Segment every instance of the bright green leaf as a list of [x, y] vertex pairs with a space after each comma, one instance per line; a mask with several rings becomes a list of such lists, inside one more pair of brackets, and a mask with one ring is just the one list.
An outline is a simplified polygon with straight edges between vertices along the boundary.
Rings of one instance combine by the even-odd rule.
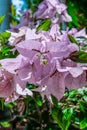
[[6, 128], [6, 127], [10, 127], [12, 125], [8, 122], [5, 121], [1, 122], [0, 123], [1, 125]]
[[41, 100], [37, 100], [37, 104], [38, 106], [42, 106], [42, 104], [43, 104]]
[[50, 29], [51, 21], [50, 19], [45, 19], [45, 21], [44, 19], [38, 27], [37, 26], [36, 32], [41, 31], [39, 30], [48, 31]]
[[73, 89], [73, 90], [69, 92], [68, 98], [72, 98], [75, 97], [76, 93], [77, 95], [77, 90]]
[[2, 37], [8, 39], [11, 35], [12, 34], [8, 32], [4, 32], [0, 34]]
[[5, 15], [1, 16], [0, 17], [0, 25], [1, 25], [5, 17]]

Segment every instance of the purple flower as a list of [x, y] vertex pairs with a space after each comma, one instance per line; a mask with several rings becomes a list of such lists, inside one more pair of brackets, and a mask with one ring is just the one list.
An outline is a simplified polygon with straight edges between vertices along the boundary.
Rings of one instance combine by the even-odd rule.
[[10, 31], [15, 32], [19, 32], [19, 28], [24, 27], [22, 26], [27, 26], [31, 27], [33, 23], [33, 19], [31, 15], [31, 11], [27, 11], [25, 12], [21, 12], [22, 16], [21, 17], [20, 23], [17, 25], [16, 26], [10, 25], [11, 28]]
[[63, 21], [68, 22], [72, 21], [72, 20], [71, 16], [69, 16], [66, 10], [67, 8], [65, 4], [58, 2], [60, 1], [54, 0], [52, 1], [48, 0], [44, 0], [39, 6], [37, 12], [35, 14], [36, 18], [39, 19], [52, 18], [52, 20], [55, 15], [56, 17], [56, 14], [61, 15], [58, 21], [60, 21], [60, 19]]
[[[25, 90], [26, 82], [21, 80], [18, 76], [19, 75], [15, 75], [10, 73], [4, 69], [2, 68], [0, 68], [0, 97], [6, 98], [4, 99], [6, 100], [10, 98], [9, 102], [10, 100], [11, 102], [11, 96], [13, 100], [15, 100], [14, 95], [15, 94], [16, 95], [16, 99], [21, 95], [27, 95], [27, 94], [32, 96], [32, 92], [29, 90]], [[23, 94], [22, 92], [23, 90]]]

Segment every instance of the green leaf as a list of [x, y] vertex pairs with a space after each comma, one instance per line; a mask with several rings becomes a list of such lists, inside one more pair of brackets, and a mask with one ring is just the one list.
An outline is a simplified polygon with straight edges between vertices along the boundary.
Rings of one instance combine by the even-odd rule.
[[74, 27], [78, 27], [79, 25], [79, 23], [77, 15], [78, 9], [75, 5], [74, 2], [70, 1], [67, 2], [68, 6], [68, 12], [69, 14], [72, 18], [72, 22], [69, 22], [68, 24], [70, 28], [74, 26]]
[[87, 128], [87, 118], [84, 118], [80, 123], [80, 129], [82, 129]]
[[11, 35], [12, 34], [8, 32], [4, 32], [0, 34], [2, 37], [8, 39]]
[[87, 95], [84, 94], [83, 98], [86, 103], [87, 101]]
[[[73, 113], [71, 109], [70, 112], [71, 110], [69, 117], [68, 118], [64, 118], [64, 114], [61, 109], [62, 108], [55, 108], [55, 106], [52, 110], [52, 116], [53, 118], [57, 123], [61, 129], [62, 130], [68, 130], [71, 123], [71, 118]], [[72, 113], [72, 114], [71, 115], [71, 113]]]
[[0, 42], [4, 44], [7, 43], [9, 38], [10, 38], [11, 34], [12, 33], [6, 32], [2, 32], [4, 33], [0, 33]]
[[10, 103], [4, 103], [4, 106], [7, 108], [12, 109], [14, 105]]
[[62, 122], [62, 114], [61, 110], [58, 110], [58, 109], [54, 107], [52, 110], [52, 116], [53, 118], [57, 123], [62, 130], [64, 130]]
[[38, 27], [37, 26], [36, 32], [41, 31], [39, 30], [48, 31], [50, 29], [51, 21], [50, 19], [45, 19], [45, 21], [44, 19]]
[[36, 100], [38, 106], [42, 106], [43, 102], [40, 100]]
[[80, 108], [80, 109], [82, 112], [87, 113], [87, 102], [81, 100], [79, 101], [78, 101]]
[[1, 25], [5, 17], [5, 15], [1, 16], [0, 17], [0, 25]]
[[73, 91], [72, 89], [69, 93], [68, 98], [72, 98], [76, 96], [74, 95], [76, 95], [78, 91], [75, 89]]
[[4, 108], [4, 102], [5, 102], [3, 98], [0, 98], [0, 110], [3, 110]]
[[29, 89], [33, 89], [37, 87], [36, 86], [32, 84], [27, 84], [27, 86], [25, 86]]
[[74, 62], [83, 63], [87, 63], [87, 52], [85, 52], [81, 50], [82, 51], [74, 52], [74, 54], [71, 54], [70, 59], [74, 61]]
[[58, 99], [52, 95], [51, 98], [52, 96], [52, 101], [54, 106], [58, 107]]
[[71, 42], [77, 44], [79, 47], [79, 44], [76, 40], [72, 35], [68, 34], [68, 37]]
[[9, 53], [8, 52], [12, 49], [8, 47], [7, 47], [5, 48], [4, 48], [1, 50], [3, 54]]
[[5, 121], [1, 122], [0, 123], [1, 125], [6, 128], [6, 127], [10, 127], [11, 125], [9, 122]]
[[63, 117], [65, 120], [69, 120], [72, 116], [74, 112], [74, 108], [64, 108], [62, 112], [63, 112]]

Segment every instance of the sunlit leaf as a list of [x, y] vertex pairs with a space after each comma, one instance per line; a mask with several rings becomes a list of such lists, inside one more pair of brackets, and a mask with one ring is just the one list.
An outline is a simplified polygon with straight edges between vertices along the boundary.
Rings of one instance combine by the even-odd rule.
[[41, 100], [37, 100], [37, 104], [38, 106], [42, 106], [42, 101]]

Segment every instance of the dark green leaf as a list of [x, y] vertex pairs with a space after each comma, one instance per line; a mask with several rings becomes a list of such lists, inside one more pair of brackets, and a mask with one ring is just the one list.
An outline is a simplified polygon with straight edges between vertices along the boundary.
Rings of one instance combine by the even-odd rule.
[[51, 98], [52, 96], [52, 101], [54, 106], [58, 107], [58, 99], [52, 95]]
[[79, 101], [78, 101], [80, 108], [80, 109], [82, 112], [87, 113], [87, 102], [81, 100]]
[[0, 98], [0, 110], [3, 110], [4, 108], [4, 99], [2, 98]]
[[72, 55], [71, 53], [70, 59], [74, 61], [74, 62], [83, 63], [87, 63], [87, 52], [81, 51], [77, 51], [79, 52], [76, 52]]
[[76, 40], [72, 35], [68, 34], [68, 37], [71, 42], [77, 44], [79, 47], [79, 44]]

